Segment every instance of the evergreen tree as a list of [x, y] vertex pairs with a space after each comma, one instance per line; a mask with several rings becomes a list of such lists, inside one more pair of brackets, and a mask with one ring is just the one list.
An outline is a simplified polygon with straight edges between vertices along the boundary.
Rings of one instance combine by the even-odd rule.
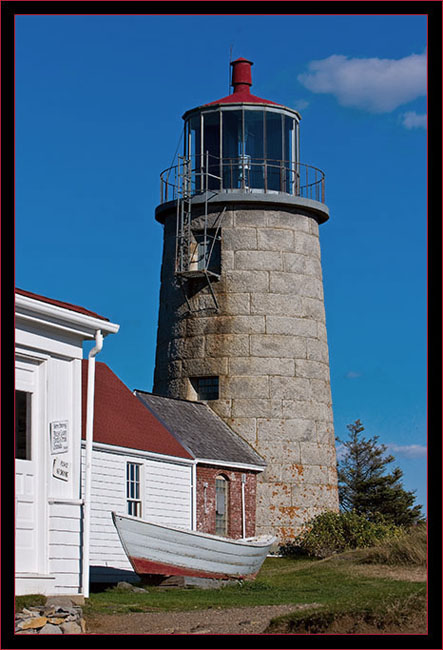
[[336, 438], [344, 447], [344, 454], [338, 465], [339, 495], [341, 511], [353, 511], [363, 515], [370, 521], [376, 521], [382, 516], [386, 521], [398, 525], [406, 526], [414, 524], [423, 519], [421, 513], [422, 505], [414, 505], [415, 497], [415, 491], [406, 491], [403, 487], [401, 481], [403, 473], [399, 468], [395, 468], [391, 473], [386, 473], [386, 467], [396, 459], [391, 455], [385, 455], [387, 447], [382, 444], [378, 444], [378, 435], [367, 439], [362, 434], [364, 428], [359, 419], [353, 424], [348, 425], [349, 439], [345, 441]]

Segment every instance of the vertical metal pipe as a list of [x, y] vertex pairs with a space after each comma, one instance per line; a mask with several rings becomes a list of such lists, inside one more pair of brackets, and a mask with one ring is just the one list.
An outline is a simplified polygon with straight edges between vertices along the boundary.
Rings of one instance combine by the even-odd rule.
[[241, 479], [241, 495], [242, 517], [242, 537], [245, 538], [246, 536], [246, 524], [245, 501], [245, 490], [246, 474], [242, 472]]
[[92, 455], [93, 433], [94, 409], [95, 377], [95, 357], [101, 350], [103, 346], [103, 336], [101, 330], [97, 330], [95, 334], [96, 345], [90, 351], [88, 357], [87, 401], [86, 410], [86, 427], [85, 458], [83, 508], [83, 538], [82, 561], [82, 589], [84, 598], [89, 598], [89, 572], [90, 562], [91, 496], [92, 472]]

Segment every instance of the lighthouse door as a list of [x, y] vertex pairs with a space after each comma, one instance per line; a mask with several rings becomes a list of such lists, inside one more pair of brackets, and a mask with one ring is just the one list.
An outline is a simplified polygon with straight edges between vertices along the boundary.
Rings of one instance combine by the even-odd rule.
[[42, 476], [43, 454], [40, 448], [42, 443], [41, 428], [42, 409], [40, 383], [42, 369], [37, 361], [26, 360], [16, 360], [16, 371], [15, 466], [15, 569], [17, 573], [40, 573], [42, 569], [42, 547], [41, 530], [43, 522]]

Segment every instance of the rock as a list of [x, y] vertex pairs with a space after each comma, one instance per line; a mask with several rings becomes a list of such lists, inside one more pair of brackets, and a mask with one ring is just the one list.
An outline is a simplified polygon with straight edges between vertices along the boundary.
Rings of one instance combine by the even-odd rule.
[[51, 634], [49, 635], [56, 634], [62, 634], [62, 631], [59, 626], [50, 624], [49, 623], [45, 625], [40, 629], [39, 634]]
[[81, 631], [82, 633], [86, 633], [86, 624], [85, 619], [81, 618], [79, 622], [80, 623]]
[[48, 621], [47, 617], [43, 616], [41, 616], [37, 617], [31, 618], [20, 623], [19, 622], [19, 627], [24, 630], [25, 629], [35, 628], [35, 629], [43, 627], [47, 622]]
[[119, 589], [132, 590], [133, 586], [133, 585], [127, 582], [123, 581], [117, 583], [117, 588]]
[[33, 629], [28, 629], [26, 630], [20, 630], [15, 632], [16, 635], [22, 635], [33, 634], [37, 634], [37, 630]]
[[48, 623], [55, 625], [59, 625], [65, 622], [65, 618], [59, 617], [54, 617], [50, 616], [52, 617], [48, 617]]
[[75, 622], [64, 622], [60, 627], [64, 634], [78, 634], [82, 633], [82, 630], [81, 625]]

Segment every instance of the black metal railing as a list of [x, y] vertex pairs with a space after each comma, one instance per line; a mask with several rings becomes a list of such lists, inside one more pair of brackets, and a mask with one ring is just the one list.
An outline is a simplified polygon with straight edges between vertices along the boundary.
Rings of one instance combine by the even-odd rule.
[[261, 159], [254, 159], [247, 155], [231, 158], [218, 158], [207, 154], [188, 161], [183, 161], [163, 171], [160, 176], [161, 181], [160, 198], [161, 203], [182, 198], [185, 192], [189, 197], [208, 191], [240, 191], [258, 193], [279, 193], [312, 199], [324, 203], [325, 199], [325, 175], [319, 168], [301, 163]]

